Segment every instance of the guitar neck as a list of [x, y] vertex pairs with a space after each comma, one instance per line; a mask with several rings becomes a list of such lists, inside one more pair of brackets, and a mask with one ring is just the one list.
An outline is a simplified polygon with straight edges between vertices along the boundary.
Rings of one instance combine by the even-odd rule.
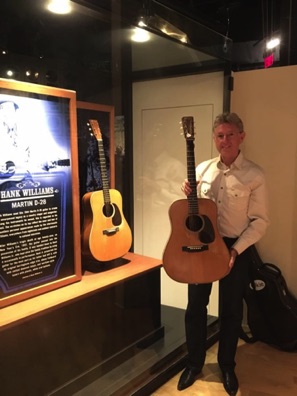
[[196, 173], [195, 160], [194, 145], [194, 141], [192, 140], [187, 140], [187, 175], [190, 185], [192, 192], [187, 196], [189, 209], [189, 214], [197, 214], [198, 212], [198, 207], [197, 188]]
[[101, 174], [102, 181], [103, 191], [104, 200], [105, 204], [110, 204], [111, 200], [110, 201], [109, 182], [107, 172], [105, 156], [104, 150], [103, 141], [102, 139], [97, 139], [98, 144], [99, 158], [99, 162]]

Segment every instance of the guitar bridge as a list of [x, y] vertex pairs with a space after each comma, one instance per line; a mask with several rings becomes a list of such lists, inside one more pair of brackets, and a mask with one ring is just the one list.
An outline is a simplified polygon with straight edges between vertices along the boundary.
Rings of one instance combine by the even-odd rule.
[[190, 246], [184, 246], [182, 247], [182, 251], [191, 253], [202, 252], [208, 250], [208, 245], [194, 245]]
[[115, 228], [111, 228], [103, 230], [103, 235], [107, 235], [108, 236], [113, 235], [117, 232], [119, 231], [119, 227], [113, 227]]

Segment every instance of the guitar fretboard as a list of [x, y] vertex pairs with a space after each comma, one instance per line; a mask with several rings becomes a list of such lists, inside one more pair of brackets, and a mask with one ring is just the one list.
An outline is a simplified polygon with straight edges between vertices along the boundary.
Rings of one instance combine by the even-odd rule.
[[198, 214], [198, 207], [197, 186], [196, 177], [195, 160], [194, 145], [194, 141], [192, 140], [187, 140], [187, 174], [189, 183], [192, 190], [190, 194], [187, 197], [188, 200], [189, 214], [192, 215]]
[[103, 140], [101, 139], [97, 139], [98, 144], [99, 156], [99, 163], [100, 167], [103, 190], [104, 201], [106, 205], [111, 203], [110, 196], [109, 187], [109, 183], [106, 166], [105, 155], [104, 151]]

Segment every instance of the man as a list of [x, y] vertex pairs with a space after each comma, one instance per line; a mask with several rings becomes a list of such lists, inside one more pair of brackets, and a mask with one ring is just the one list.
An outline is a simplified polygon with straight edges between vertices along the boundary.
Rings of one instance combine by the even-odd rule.
[[[243, 296], [247, 277], [249, 257], [248, 247], [257, 242], [264, 234], [269, 223], [268, 217], [267, 196], [265, 180], [263, 172], [259, 166], [245, 158], [240, 150], [240, 146], [246, 136], [241, 119], [234, 113], [223, 113], [216, 117], [213, 128], [213, 138], [220, 156], [204, 162], [197, 166], [196, 171], [199, 197], [212, 199], [216, 202], [218, 210], [218, 225], [219, 231], [230, 251], [229, 274], [219, 282], [220, 314], [220, 327], [218, 357], [218, 363], [222, 372], [224, 388], [229, 395], [236, 395], [238, 388], [238, 382], [235, 372], [235, 359], [237, 344], [241, 327], [243, 312]], [[194, 383], [201, 371], [205, 361], [206, 353], [207, 323], [207, 307], [212, 284], [189, 284], [188, 289], [188, 304], [185, 317], [186, 339], [188, 351], [188, 363], [180, 378], [178, 385], [178, 390], [186, 389]], [[191, 191], [189, 183], [186, 179], [182, 186], [183, 191], [187, 196]]]

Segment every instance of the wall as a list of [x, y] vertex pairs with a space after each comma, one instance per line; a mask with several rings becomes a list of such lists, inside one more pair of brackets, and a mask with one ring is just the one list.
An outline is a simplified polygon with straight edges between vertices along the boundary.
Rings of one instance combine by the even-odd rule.
[[[193, 116], [195, 121], [195, 158], [197, 163], [214, 155], [212, 136], [212, 124], [215, 115], [223, 110], [223, 73], [218, 72], [201, 75], [197, 75], [135, 83], [133, 87], [134, 177], [134, 252], [141, 254], [162, 259], [163, 252], [170, 234], [171, 227], [169, 221], [168, 210], [173, 201], [186, 198], [181, 191], [181, 183], [187, 177], [186, 164], [186, 145], [180, 122], [182, 116]], [[187, 285], [172, 281], [163, 270], [161, 286], [161, 304], [182, 308], [186, 308], [187, 298]], [[217, 283], [213, 288], [209, 310], [209, 314], [217, 315]]]
[[258, 248], [263, 260], [278, 265], [282, 271], [291, 291], [297, 297], [297, 245], [296, 241], [297, 229], [297, 108], [297, 66], [290, 66], [286, 67], [240, 72], [234, 73], [234, 90], [231, 97], [231, 109], [239, 114], [245, 122], [246, 138], [243, 150], [248, 157], [263, 167], [266, 172], [270, 197], [270, 210], [271, 224], [266, 234], [258, 244]]

